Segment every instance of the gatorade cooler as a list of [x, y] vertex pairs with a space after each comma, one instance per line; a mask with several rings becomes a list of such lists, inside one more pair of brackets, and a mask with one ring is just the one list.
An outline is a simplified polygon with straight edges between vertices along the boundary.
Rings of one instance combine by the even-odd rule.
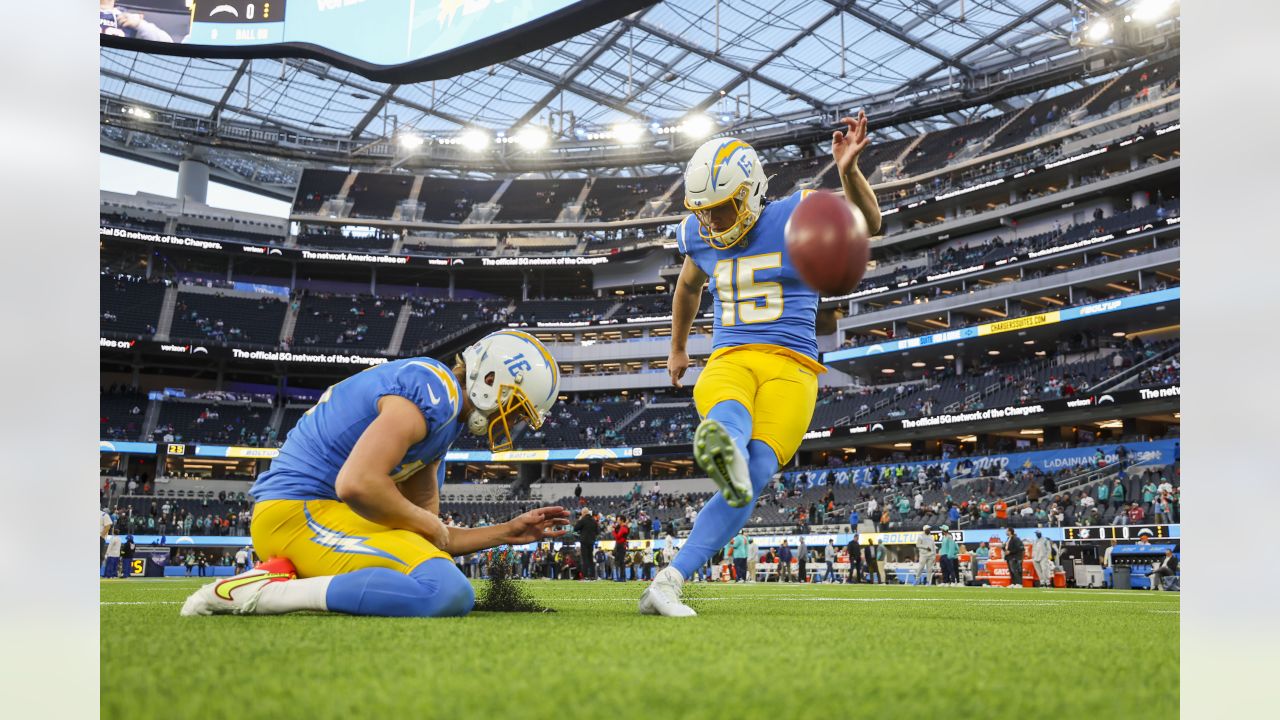
[[1002, 559], [999, 560], [989, 559], [986, 565], [986, 573], [990, 585], [998, 587], [1008, 587], [1010, 584], [1010, 577], [1007, 562]]
[[1053, 575], [1052, 584], [1054, 588], [1066, 588], [1066, 573], [1062, 570], [1056, 570]]

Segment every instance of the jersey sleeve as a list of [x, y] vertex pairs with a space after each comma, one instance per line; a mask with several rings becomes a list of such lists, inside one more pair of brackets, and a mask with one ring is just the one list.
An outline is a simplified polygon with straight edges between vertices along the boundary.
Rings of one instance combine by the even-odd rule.
[[696, 226], [697, 220], [693, 215], [687, 215], [681, 222], [677, 231], [677, 244], [680, 254], [684, 256], [689, 256], [692, 245], [691, 242], [698, 239], [698, 231]]
[[424, 361], [409, 361], [398, 369], [386, 383], [379, 396], [394, 395], [403, 397], [414, 403], [422, 413], [428, 424], [428, 430], [455, 422], [461, 405], [456, 383], [442, 366]]

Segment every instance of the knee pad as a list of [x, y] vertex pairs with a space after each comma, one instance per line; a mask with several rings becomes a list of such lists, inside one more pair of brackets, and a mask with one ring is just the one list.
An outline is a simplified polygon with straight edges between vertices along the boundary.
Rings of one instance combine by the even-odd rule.
[[416, 581], [423, 591], [420, 600], [420, 616], [431, 617], [454, 617], [467, 615], [473, 608], [475, 603], [475, 594], [472, 585], [449, 559], [436, 558], [422, 563], [411, 571], [409, 577]]

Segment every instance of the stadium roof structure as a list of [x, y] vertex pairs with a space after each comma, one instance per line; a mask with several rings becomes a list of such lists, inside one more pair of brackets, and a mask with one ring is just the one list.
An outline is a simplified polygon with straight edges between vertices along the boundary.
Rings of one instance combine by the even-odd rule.
[[[549, 47], [445, 80], [403, 85], [379, 83], [310, 59], [206, 59], [152, 55], [110, 48], [100, 50], [100, 93], [104, 149], [126, 155], [168, 154], [164, 142], [193, 143], [241, 154], [238, 173], [253, 183], [288, 183], [299, 162], [419, 166], [475, 172], [617, 164], [627, 149], [606, 147], [620, 122], [656, 135], [671, 133], [690, 115], [709, 115], [717, 131], [789, 143], [805, 137], [806, 129], [829, 124], [851, 108], [864, 107], [880, 121], [901, 128], [887, 137], [962, 123], [979, 113], [1006, 112], [1005, 99], [1120, 67], [1143, 53], [1135, 48], [1075, 46], [1071, 35], [1091, 12], [1107, 13], [1124, 4], [1105, 0], [668, 0]], [[508, 141], [528, 124], [546, 129], [557, 152], [527, 159]], [[456, 140], [470, 129], [495, 138], [499, 147], [484, 157], [467, 156]], [[394, 140], [407, 132], [423, 139], [428, 147], [408, 154]], [[660, 153], [629, 163], [637, 167], [664, 163]], [[668, 142], [673, 158], [680, 140]]]

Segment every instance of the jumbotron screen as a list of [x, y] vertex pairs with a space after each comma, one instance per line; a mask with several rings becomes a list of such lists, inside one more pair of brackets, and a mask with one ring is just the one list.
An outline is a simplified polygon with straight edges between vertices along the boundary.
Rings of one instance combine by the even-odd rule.
[[443, 76], [498, 62], [621, 17], [654, 0], [135, 0], [100, 0], [100, 33], [106, 46], [192, 56], [243, 57], [315, 56], [373, 77], [389, 69], [415, 68], [417, 80]]

